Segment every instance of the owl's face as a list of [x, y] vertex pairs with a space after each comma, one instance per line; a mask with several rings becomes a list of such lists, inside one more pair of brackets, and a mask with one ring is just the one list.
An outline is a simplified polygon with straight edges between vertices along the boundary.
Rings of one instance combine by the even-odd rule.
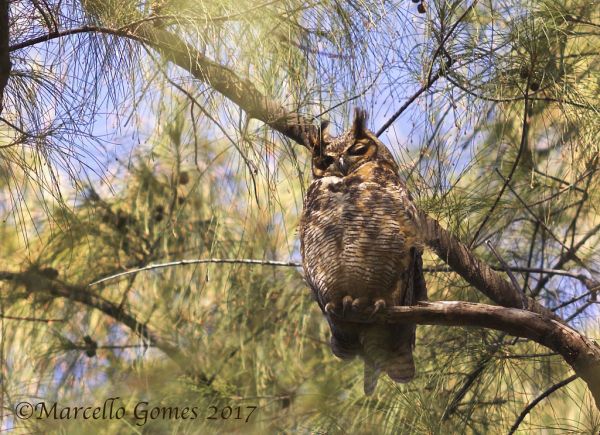
[[315, 179], [331, 176], [344, 177], [351, 174], [368, 162], [386, 163], [397, 172], [397, 167], [391, 154], [375, 135], [366, 129], [366, 112], [357, 109], [352, 127], [340, 136], [333, 138], [326, 133], [326, 124], [322, 126], [320, 138], [314, 143], [312, 157], [312, 172]]

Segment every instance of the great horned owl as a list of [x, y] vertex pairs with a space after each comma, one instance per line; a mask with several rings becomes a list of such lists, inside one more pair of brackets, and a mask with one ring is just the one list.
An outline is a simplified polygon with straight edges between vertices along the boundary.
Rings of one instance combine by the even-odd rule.
[[355, 323], [345, 320], [345, 315], [352, 310], [373, 313], [394, 305], [411, 305], [427, 297], [422, 268], [422, 251], [415, 208], [404, 184], [398, 176], [398, 167], [388, 149], [373, 133], [366, 129], [366, 112], [357, 109], [352, 127], [338, 138], [331, 138], [322, 127], [320, 137], [311, 139], [313, 180], [307, 193], [300, 227], [301, 247], [305, 277], [331, 328], [331, 348], [334, 354], [344, 360], [359, 355], [364, 361], [364, 394], [373, 394], [380, 372], [384, 372], [396, 382], [408, 382], [414, 377], [415, 369], [412, 353], [415, 342], [416, 325], [397, 324]]

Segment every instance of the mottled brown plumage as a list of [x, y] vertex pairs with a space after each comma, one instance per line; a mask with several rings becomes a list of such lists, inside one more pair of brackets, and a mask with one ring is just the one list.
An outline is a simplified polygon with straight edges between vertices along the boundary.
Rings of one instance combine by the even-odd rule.
[[353, 126], [338, 138], [330, 138], [323, 127], [319, 138], [311, 138], [313, 179], [306, 196], [300, 229], [303, 264], [307, 281], [331, 328], [331, 347], [334, 354], [344, 360], [359, 355], [365, 362], [365, 394], [372, 394], [379, 372], [385, 372], [396, 382], [407, 382], [414, 376], [415, 370], [412, 354], [415, 338], [415, 325], [392, 325], [351, 323], [343, 318], [349, 310], [374, 312], [393, 305], [410, 305], [427, 298], [421, 260], [422, 249], [415, 210], [404, 184], [398, 176], [398, 168], [390, 152], [366, 127], [366, 113], [357, 110]]

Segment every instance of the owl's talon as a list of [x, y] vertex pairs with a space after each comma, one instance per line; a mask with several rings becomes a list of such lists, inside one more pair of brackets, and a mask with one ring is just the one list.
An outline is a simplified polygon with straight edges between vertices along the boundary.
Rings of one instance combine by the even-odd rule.
[[335, 304], [331, 302], [328, 302], [325, 306], [325, 308], [324, 309], [327, 314], [333, 315], [337, 314], [335, 312], [337, 308]]
[[347, 295], [342, 300], [342, 301], [343, 308], [342, 313], [344, 317], [348, 311], [349, 312], [353, 305], [353, 299], [351, 296]]
[[374, 308], [372, 313], [370, 317], [372, 318], [376, 314], [380, 312], [384, 309], [386, 308], [386, 304], [385, 300], [381, 299], [377, 300], [376, 300], [374, 304]]
[[355, 299], [354, 299], [352, 303], [352, 307], [353, 311], [358, 312], [363, 312], [368, 305], [369, 303], [368, 299], [364, 297], [360, 297]]

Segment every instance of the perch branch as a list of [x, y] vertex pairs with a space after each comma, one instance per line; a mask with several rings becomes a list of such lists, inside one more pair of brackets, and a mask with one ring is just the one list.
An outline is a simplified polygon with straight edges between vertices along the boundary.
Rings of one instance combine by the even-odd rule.
[[357, 322], [414, 323], [432, 325], [461, 326], [474, 326], [502, 331], [514, 336], [530, 339], [561, 355], [579, 377], [586, 382], [596, 402], [597, 406], [600, 410], [600, 346], [569, 326], [540, 314], [520, 309], [465, 302], [443, 301], [445, 302], [420, 302], [415, 306], [400, 306], [389, 308], [377, 315], [350, 313], [344, 320]]

